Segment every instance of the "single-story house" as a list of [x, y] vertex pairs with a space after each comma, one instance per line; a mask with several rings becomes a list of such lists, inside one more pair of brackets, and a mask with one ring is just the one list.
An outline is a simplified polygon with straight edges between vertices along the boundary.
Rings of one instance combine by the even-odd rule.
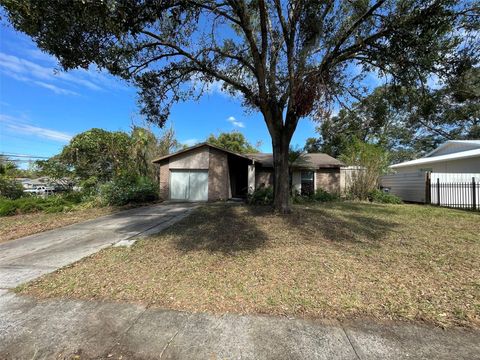
[[[172, 200], [205, 201], [223, 200], [245, 196], [259, 187], [273, 185], [273, 155], [268, 153], [240, 154], [206, 143], [202, 143], [153, 160], [159, 165], [160, 196], [164, 199]], [[340, 192], [340, 169], [344, 164], [326, 154], [316, 153], [314, 154], [303, 154], [292, 165], [291, 185], [293, 190], [302, 193], [310, 192], [320, 188], [330, 192]]]
[[426, 172], [447, 173], [480, 173], [480, 140], [451, 140], [444, 143], [423, 157], [419, 159], [408, 161], [393, 165], [390, 167], [398, 173]]

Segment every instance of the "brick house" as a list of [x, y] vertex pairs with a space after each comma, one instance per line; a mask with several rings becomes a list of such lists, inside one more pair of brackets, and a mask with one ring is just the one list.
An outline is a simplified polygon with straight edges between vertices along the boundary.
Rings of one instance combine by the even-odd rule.
[[[260, 153], [250, 154], [240, 154], [223, 149], [207, 143], [202, 143], [159, 158], [153, 162], [159, 164], [160, 194], [164, 200], [208, 201], [223, 200], [240, 197], [245, 197], [248, 193], [259, 187], [273, 185], [273, 154]], [[299, 193], [308, 193], [320, 188], [332, 193], [340, 193], [340, 169], [344, 164], [326, 154], [318, 153], [301, 155], [292, 165], [292, 175], [290, 179], [292, 190]]]

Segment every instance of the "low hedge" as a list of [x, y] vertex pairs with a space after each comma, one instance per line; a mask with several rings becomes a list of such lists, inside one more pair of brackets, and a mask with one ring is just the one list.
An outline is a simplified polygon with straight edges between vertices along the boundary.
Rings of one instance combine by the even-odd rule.
[[378, 189], [374, 189], [376, 190], [371, 191], [368, 196], [368, 200], [372, 202], [382, 203], [393, 204], [401, 204], [402, 202], [401, 198], [395, 195], [388, 193], [382, 191]]
[[29, 196], [25, 196], [14, 200], [5, 198], [0, 198], [0, 216], [8, 216], [18, 214], [25, 214], [43, 211], [49, 213], [63, 212], [72, 209], [74, 205], [79, 202], [71, 200], [68, 195], [52, 195], [47, 197]]
[[100, 188], [100, 196], [104, 204], [118, 206], [125, 205], [131, 203], [143, 203], [158, 200], [158, 185], [147, 177], [120, 177], [104, 184]]

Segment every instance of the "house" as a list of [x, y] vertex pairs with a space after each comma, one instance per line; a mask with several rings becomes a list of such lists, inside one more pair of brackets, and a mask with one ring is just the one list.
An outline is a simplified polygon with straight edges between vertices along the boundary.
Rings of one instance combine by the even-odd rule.
[[[250, 154], [240, 154], [206, 143], [202, 143], [159, 158], [153, 162], [159, 164], [160, 194], [163, 199], [195, 201], [213, 201], [246, 196], [248, 192], [260, 187], [273, 185], [273, 154], [260, 153]], [[316, 154], [302, 154], [292, 165], [292, 176], [290, 180], [294, 190], [300, 193], [310, 192], [320, 188], [330, 192], [340, 192], [340, 168], [344, 164], [325, 154]]]
[[422, 158], [393, 165], [390, 167], [398, 173], [427, 172], [450, 173], [480, 173], [480, 140], [451, 140], [444, 143], [432, 151]]
[[[451, 196], [456, 199], [451, 199], [451, 203], [466, 197], [467, 185], [461, 185], [465, 188], [455, 188], [456, 184], [461, 183], [466, 184], [472, 181], [472, 177], [477, 179], [480, 172], [480, 140], [452, 140], [444, 143], [432, 151], [422, 158], [393, 165], [390, 167], [396, 173], [384, 176], [380, 180], [380, 186], [386, 190], [398, 196], [405, 201], [424, 203], [429, 203], [433, 197], [438, 196], [438, 192], [433, 192], [437, 181], [440, 181], [445, 191], [449, 191]], [[432, 188], [427, 189], [427, 177], [429, 183], [435, 183]]]

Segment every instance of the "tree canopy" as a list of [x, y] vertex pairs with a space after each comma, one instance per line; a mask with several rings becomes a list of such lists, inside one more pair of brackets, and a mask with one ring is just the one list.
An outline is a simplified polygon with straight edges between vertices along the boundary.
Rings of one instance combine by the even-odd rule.
[[[462, 65], [466, 56], [478, 50], [478, 8], [475, 0], [395, 0], [312, 1], [302, 0], [168, 0], [146, 1], [110, 0], [100, 1], [74, 1], [52, 0], [48, 2], [1, 0], [10, 21], [15, 28], [30, 35], [40, 48], [57, 57], [63, 69], [86, 68], [92, 63], [138, 86], [142, 114], [149, 120], [161, 125], [165, 123], [173, 103], [201, 95], [214, 82], [219, 83], [225, 92], [241, 98], [245, 106], [261, 112], [272, 139], [275, 175], [274, 182], [274, 207], [282, 213], [289, 209], [288, 149], [299, 120], [305, 116], [320, 117], [327, 113], [333, 101], [346, 102], [364, 92], [360, 79], [369, 71], [378, 71], [393, 81], [411, 84], [423, 83], [432, 72], [443, 76]], [[361, 69], [358, 74], [352, 68]]]
[[258, 152], [258, 149], [247, 141], [247, 140], [243, 134], [237, 131], [233, 131], [228, 133], [221, 133], [217, 136], [212, 134], [208, 137], [206, 141], [211, 144], [234, 152], [243, 154], [246, 153], [254, 153]]
[[131, 132], [116, 131], [112, 132], [102, 129], [94, 128], [74, 136], [69, 143], [62, 149], [61, 153], [47, 160], [36, 162], [37, 172], [57, 180], [66, 177], [75, 177], [83, 181], [87, 180], [92, 183], [104, 182], [127, 175], [145, 177], [155, 180], [158, 176], [158, 170], [152, 161], [156, 158], [176, 150], [179, 146], [172, 128], [166, 129], [159, 137], [150, 130], [139, 126], [133, 126]]
[[436, 88], [409, 88], [398, 86], [381, 86], [349, 108], [341, 109], [338, 115], [325, 119], [318, 129], [320, 137], [308, 139], [305, 149], [317, 149], [335, 156], [342, 155], [355, 139], [380, 145], [391, 152], [393, 162], [408, 160], [422, 155], [430, 151], [444, 141], [454, 139], [478, 139], [480, 135], [480, 68], [469, 66], [453, 76], [444, 84]]

